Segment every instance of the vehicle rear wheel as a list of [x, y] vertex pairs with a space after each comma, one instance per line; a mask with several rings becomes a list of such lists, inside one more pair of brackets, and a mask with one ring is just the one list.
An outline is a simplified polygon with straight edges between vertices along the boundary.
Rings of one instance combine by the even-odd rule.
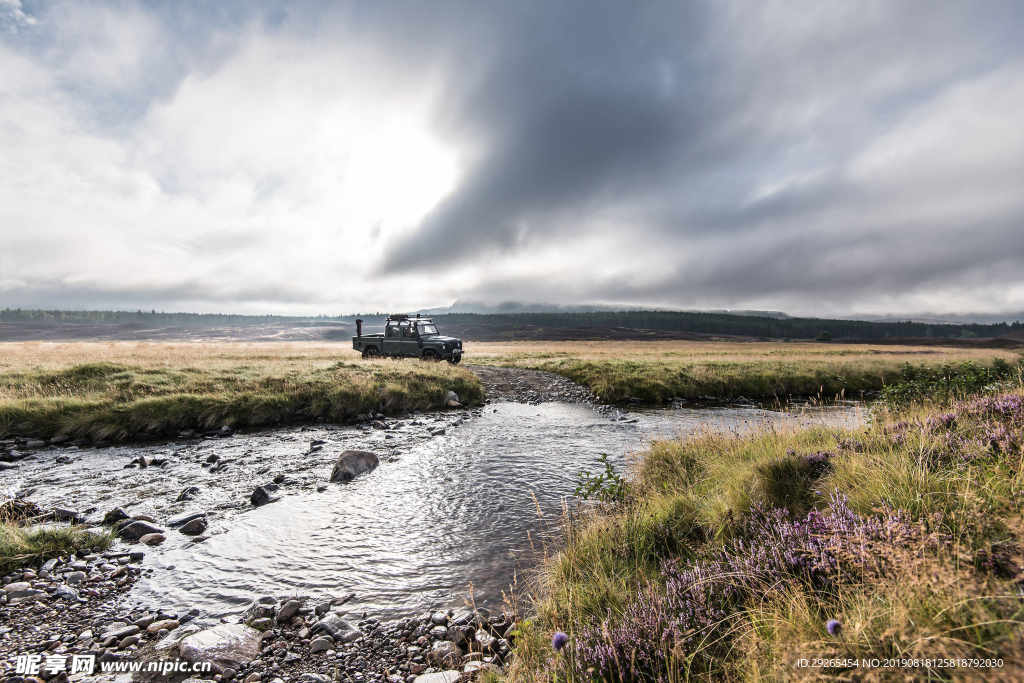
[[380, 357], [380, 351], [375, 347], [371, 346], [364, 349], [361, 356], [365, 359], [368, 358], [375, 358]]
[[455, 355], [447, 359], [449, 363], [454, 365], [458, 364], [461, 360], [461, 355]]
[[423, 360], [427, 361], [436, 362], [440, 360], [436, 352], [432, 350], [425, 350], [422, 355]]

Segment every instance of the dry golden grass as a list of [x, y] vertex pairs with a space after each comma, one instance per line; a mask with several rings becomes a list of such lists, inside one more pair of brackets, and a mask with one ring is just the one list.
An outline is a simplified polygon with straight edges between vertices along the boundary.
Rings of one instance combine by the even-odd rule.
[[470, 403], [483, 399], [482, 386], [472, 372], [443, 363], [426, 363], [415, 360], [365, 360], [345, 345], [322, 343], [165, 343], [128, 342], [84, 343], [25, 342], [0, 344], [0, 436], [18, 435], [49, 436], [60, 434], [100, 439], [125, 438], [141, 431], [169, 435], [183, 428], [209, 429], [218, 425], [268, 425], [285, 421], [317, 419], [344, 420], [359, 412], [422, 409], [443, 405], [447, 390], [453, 390]]
[[215, 369], [237, 369], [241, 364], [262, 370], [284, 372], [319, 366], [324, 367], [340, 361], [360, 361], [360, 355], [345, 344], [301, 342], [289, 343], [260, 343], [230, 342], [220, 343], [110, 342], [31, 342], [0, 343], [0, 372], [11, 370], [56, 370], [75, 364], [105, 362], [121, 363], [143, 368], [177, 368], [185, 366]]
[[466, 343], [467, 362], [484, 365], [531, 368], [558, 373], [590, 388], [603, 399], [614, 401], [633, 396], [657, 403], [677, 396], [690, 399], [700, 396], [750, 396], [823, 395], [828, 398], [844, 391], [847, 395], [878, 389], [898, 376], [904, 364], [938, 367], [970, 362], [987, 367], [999, 358], [1013, 364], [1021, 358], [1018, 353], [1000, 349], [965, 349], [961, 348], [801, 343], [755, 343], [668, 341], [573, 341], [565, 342], [492, 342]]
[[998, 357], [1011, 362], [1020, 355], [1003, 349], [974, 349], [926, 346], [890, 346], [846, 344], [759, 342], [753, 343], [727, 342], [699, 342], [680, 340], [658, 341], [617, 341], [465, 342], [467, 362], [485, 365], [527, 365], [537, 361], [565, 359], [592, 360], [676, 360], [694, 363], [803, 363], [834, 364], [837, 360], [870, 366], [900, 365], [904, 362], [938, 364], [971, 361], [987, 364]]

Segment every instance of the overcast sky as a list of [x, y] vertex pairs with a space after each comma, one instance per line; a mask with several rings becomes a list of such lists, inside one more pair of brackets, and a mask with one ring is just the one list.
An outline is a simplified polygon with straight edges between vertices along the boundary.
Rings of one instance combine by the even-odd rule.
[[861, 1], [622, 2], [526, 0], [442, 2], [39, 2], [0, 0], [0, 307], [107, 308], [306, 314], [443, 306], [461, 300], [780, 310], [803, 315], [1014, 313], [1024, 310], [1024, 2]]

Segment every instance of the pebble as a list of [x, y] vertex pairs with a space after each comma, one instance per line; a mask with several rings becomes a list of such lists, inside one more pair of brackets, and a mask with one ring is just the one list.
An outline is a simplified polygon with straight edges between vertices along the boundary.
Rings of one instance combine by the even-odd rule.
[[58, 586], [52, 595], [56, 598], [64, 600], [75, 601], [79, 600], [79, 594], [77, 590], [68, 586]]
[[101, 635], [101, 639], [105, 640], [113, 638], [119, 641], [127, 637], [138, 634], [141, 630], [138, 626], [132, 625], [128, 625], [123, 622], [115, 622], [110, 628]]
[[154, 621], [146, 627], [147, 632], [152, 634], [160, 632], [162, 630], [171, 631], [175, 629], [179, 626], [179, 621], [171, 619], [165, 619], [167, 620]]
[[65, 582], [69, 585], [73, 585], [81, 582], [86, 580], [87, 576], [84, 571], [75, 571], [68, 574], [65, 578]]
[[313, 653], [330, 650], [334, 649], [334, 644], [333, 640], [326, 637], [313, 639], [310, 644], [310, 652]]
[[129, 647], [135, 645], [140, 641], [140, 637], [137, 635], [131, 635], [121, 640], [118, 644], [118, 649], [121, 650], [127, 649]]

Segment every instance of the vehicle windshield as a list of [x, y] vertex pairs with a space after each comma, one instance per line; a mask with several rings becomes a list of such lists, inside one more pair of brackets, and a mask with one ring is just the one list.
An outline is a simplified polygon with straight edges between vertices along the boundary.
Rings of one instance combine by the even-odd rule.
[[435, 325], [431, 324], [421, 324], [419, 327], [419, 332], [421, 336], [436, 335], [439, 333]]

